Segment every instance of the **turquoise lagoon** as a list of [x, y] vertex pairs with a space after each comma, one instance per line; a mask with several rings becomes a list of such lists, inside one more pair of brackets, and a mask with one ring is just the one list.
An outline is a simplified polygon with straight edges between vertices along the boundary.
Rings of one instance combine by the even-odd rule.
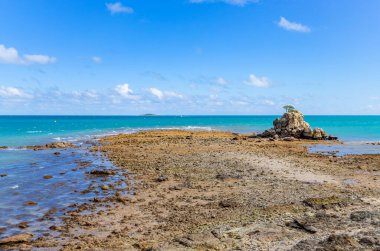
[[[40, 144], [53, 141], [67, 140], [71, 141], [93, 136], [124, 132], [132, 132], [145, 129], [161, 128], [164, 129], [172, 128], [189, 129], [224, 130], [243, 133], [256, 132], [262, 131], [272, 126], [272, 122], [277, 116], [269, 116], [0, 116], [0, 146], [7, 146], [14, 147], [27, 145]], [[313, 127], [319, 127], [324, 129], [329, 133], [340, 138], [342, 141], [380, 141], [380, 116], [305, 116], [306, 121]]]

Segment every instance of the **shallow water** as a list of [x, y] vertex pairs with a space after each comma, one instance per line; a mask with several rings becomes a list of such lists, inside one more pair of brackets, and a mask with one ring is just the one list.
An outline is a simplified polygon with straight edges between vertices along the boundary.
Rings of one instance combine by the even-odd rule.
[[321, 144], [313, 145], [309, 146], [309, 152], [312, 153], [318, 153], [328, 155], [342, 156], [356, 154], [380, 154], [380, 145], [372, 145], [371, 143], [365, 142], [346, 142], [343, 144], [325, 145]]
[[[37, 235], [45, 232], [52, 225], [60, 224], [60, 217], [67, 211], [67, 207], [75, 203], [78, 205], [89, 201], [96, 197], [100, 198], [106, 194], [99, 188], [93, 190], [86, 193], [81, 193], [88, 188], [101, 182], [103, 183], [112, 182], [119, 177], [115, 176], [106, 178], [85, 174], [90, 171], [97, 168], [106, 169], [113, 168], [112, 163], [104, 159], [98, 154], [91, 153], [85, 149], [64, 149], [62, 150], [52, 149], [38, 151], [28, 150], [0, 150], [0, 174], [5, 174], [8, 176], [0, 177], [0, 228], [6, 228], [6, 232], [0, 233], [0, 237], [7, 236], [27, 231]], [[29, 227], [25, 229], [21, 229], [17, 226], [23, 222], [28, 222]], [[39, 221], [50, 211], [49, 220]], [[25, 205], [29, 201], [37, 203], [37, 205]], [[44, 179], [45, 175], [51, 175], [52, 179]], [[53, 154], [58, 151], [60, 155]]]

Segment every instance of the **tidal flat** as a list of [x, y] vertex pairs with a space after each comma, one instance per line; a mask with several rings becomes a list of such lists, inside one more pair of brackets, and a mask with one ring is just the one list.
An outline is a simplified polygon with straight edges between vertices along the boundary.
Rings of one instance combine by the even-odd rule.
[[[63, 224], [50, 228], [52, 233], [36, 238], [4, 243], [0, 247], [6, 250], [25, 248], [56, 250], [203, 250], [371, 250], [380, 248], [380, 155], [349, 155], [340, 157], [308, 153], [308, 145], [321, 143], [307, 140], [286, 141], [254, 138], [249, 135], [214, 131], [157, 130], [103, 137], [99, 146], [94, 146], [92, 152], [99, 152], [107, 159], [113, 162], [118, 169], [105, 172], [98, 168], [93, 174], [102, 177], [118, 176], [127, 185], [101, 198], [94, 198], [84, 206], [65, 214]], [[102, 191], [111, 191], [116, 184], [100, 185]], [[338, 142], [329, 142], [325, 144], [335, 144]]]

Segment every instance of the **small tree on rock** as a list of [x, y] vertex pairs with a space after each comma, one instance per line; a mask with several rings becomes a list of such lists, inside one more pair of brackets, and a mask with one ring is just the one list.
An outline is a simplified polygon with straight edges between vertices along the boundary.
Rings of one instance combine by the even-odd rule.
[[293, 112], [297, 111], [296, 110], [294, 106], [290, 105], [286, 105], [282, 107], [285, 109], [286, 113]]

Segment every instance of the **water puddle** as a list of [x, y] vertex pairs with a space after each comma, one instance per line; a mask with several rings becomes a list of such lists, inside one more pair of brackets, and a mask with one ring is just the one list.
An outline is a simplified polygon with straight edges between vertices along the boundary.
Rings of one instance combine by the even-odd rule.
[[[90, 174], [92, 170], [102, 170], [107, 169], [116, 170], [112, 163], [104, 158], [98, 152], [92, 152], [86, 147], [71, 149], [51, 149], [38, 151], [28, 150], [0, 150], [0, 238], [29, 231], [36, 236], [46, 233], [52, 225], [58, 225], [62, 223], [60, 217], [77, 206], [92, 201], [96, 198], [103, 198], [126, 188], [125, 177], [120, 173], [108, 176], [94, 175]], [[104, 189], [111, 186], [113, 189]]]
[[310, 153], [329, 155], [334, 156], [338, 156], [365, 154], [380, 154], [380, 144], [375, 143], [359, 142], [346, 142], [343, 144], [325, 145], [319, 144], [321, 145], [314, 145], [308, 146], [308, 149]]

